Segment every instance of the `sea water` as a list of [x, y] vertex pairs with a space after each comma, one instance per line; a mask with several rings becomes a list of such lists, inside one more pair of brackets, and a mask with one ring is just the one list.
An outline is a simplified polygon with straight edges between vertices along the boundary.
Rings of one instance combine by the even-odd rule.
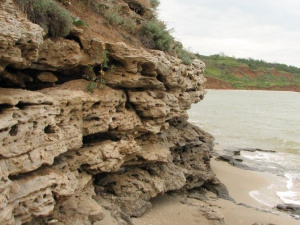
[[255, 169], [275, 177], [270, 186], [263, 189], [250, 191], [249, 195], [267, 206], [272, 207], [283, 203], [300, 205], [300, 93], [294, 92], [264, 91], [218, 90], [209, 90], [203, 101], [193, 106], [189, 111], [189, 121], [215, 136], [215, 144], [227, 149], [246, 148], [259, 148], [265, 150], [275, 150], [277, 153], [265, 152], [250, 152], [242, 151], [241, 156], [246, 164]]

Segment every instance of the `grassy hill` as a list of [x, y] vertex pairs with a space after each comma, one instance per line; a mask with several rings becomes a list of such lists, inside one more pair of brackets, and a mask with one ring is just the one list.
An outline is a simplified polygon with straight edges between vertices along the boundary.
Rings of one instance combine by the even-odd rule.
[[197, 54], [195, 55], [206, 64], [206, 68], [205, 75], [208, 79], [207, 88], [232, 89], [256, 89], [279, 90], [285, 90], [300, 91], [300, 68], [277, 63], [268, 63], [262, 60], [247, 59], [237, 58], [220, 55], [205, 56]]

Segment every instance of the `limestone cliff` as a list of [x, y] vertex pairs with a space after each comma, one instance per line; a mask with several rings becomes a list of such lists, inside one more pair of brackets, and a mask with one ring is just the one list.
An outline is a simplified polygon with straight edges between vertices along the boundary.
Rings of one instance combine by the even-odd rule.
[[[189, 66], [184, 65], [179, 59], [157, 50], [149, 50], [131, 47], [125, 43], [104, 41], [98, 38], [86, 38], [80, 29], [74, 28], [72, 32], [72, 38], [65, 39], [61, 38], [53, 39], [47, 38], [42, 28], [30, 22], [11, 0], [0, 0], [0, 7], [0, 146], [0, 224], [96, 224], [105, 216], [101, 208], [101, 201], [105, 199], [113, 204], [123, 215], [140, 216], [151, 206], [149, 200], [159, 194], [170, 191], [191, 189], [218, 182], [210, 168], [209, 161], [213, 138], [208, 134], [187, 122], [187, 108], [203, 99], [205, 92], [203, 88], [205, 81], [203, 76], [204, 64], [197, 59]], [[89, 73], [90, 68], [106, 77], [106, 83], [90, 92], [85, 89], [91, 81], [81, 78]], [[107, 57], [115, 71], [104, 71], [102, 66]], [[123, 1], [128, 5], [138, 1]]]

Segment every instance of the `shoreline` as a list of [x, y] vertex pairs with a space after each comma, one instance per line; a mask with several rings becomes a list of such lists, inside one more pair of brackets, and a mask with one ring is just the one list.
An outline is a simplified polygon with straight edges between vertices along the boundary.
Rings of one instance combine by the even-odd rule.
[[277, 90], [273, 89], [261, 89], [257, 88], [256, 90], [256, 88], [250, 89], [245, 88], [245, 89], [228, 88], [220, 88], [210, 87], [206, 87], [205, 90], [209, 90], [224, 91], [260, 91], [273, 92], [271, 91], [276, 92], [293, 92], [298, 93], [300, 92], [300, 88], [299, 90], [292, 90], [286, 89], [282, 90], [276, 89]]
[[206, 77], [207, 81], [205, 87], [205, 89], [227, 90], [257, 90], [276, 91], [283, 91], [300, 92], [300, 86], [294, 85], [290, 84], [292, 85], [281, 86], [275, 85], [268, 87], [262, 87], [252, 86], [241, 88], [241, 89], [233, 87], [233, 84], [216, 78], [210, 77]]
[[[293, 225], [299, 224], [299, 220], [294, 219], [286, 213], [271, 209], [260, 202], [257, 201], [250, 196], [250, 192], [269, 186], [272, 182], [273, 177], [267, 177], [264, 173], [237, 168], [225, 162], [212, 159], [211, 162], [212, 169], [221, 182], [223, 182], [228, 189], [229, 194], [238, 204], [220, 199], [211, 202], [221, 207], [221, 211], [225, 218], [228, 224], [252, 224], [256, 223], [263, 224], [267, 224], [272, 223], [278, 225], [284, 225], [288, 224]], [[271, 212], [264, 212], [273, 210]]]
[[284, 92], [300, 92], [300, 87], [296, 89], [290, 89], [288, 88], [284, 89], [286, 88], [279, 89], [263, 88], [254, 87], [252, 88], [244, 88], [240, 89], [231, 87], [215, 87], [211, 86], [213, 87], [205, 87], [205, 90], [228, 90], [245, 91], [267, 91]]
[[215, 225], [219, 224], [238, 225], [268, 224], [285, 225], [298, 225], [300, 221], [293, 218], [286, 213], [269, 209], [261, 203], [252, 198], [249, 193], [254, 190], [258, 190], [271, 184], [271, 178], [260, 172], [245, 170], [232, 166], [225, 162], [216, 160], [212, 157], [211, 162], [211, 167], [214, 172], [221, 182], [223, 182], [227, 188], [230, 196], [237, 202], [235, 203], [231, 201], [218, 198], [211, 192], [206, 192], [203, 200], [198, 200], [178, 194], [174, 195], [167, 194], [158, 196], [151, 201], [153, 207], [140, 218], [133, 218], [133, 225], [179, 225], [183, 224], [196, 225]]
[[250, 194], [251, 191], [257, 191], [262, 189], [272, 184], [272, 182], [263, 175], [258, 172], [254, 171], [246, 170], [238, 168], [228, 164], [227, 162], [221, 161], [217, 161], [214, 157], [211, 161], [211, 167], [214, 172], [219, 180], [227, 187], [230, 196], [235, 200], [237, 204], [245, 204], [252, 207], [257, 207], [266, 208], [265, 205], [251, 197]]

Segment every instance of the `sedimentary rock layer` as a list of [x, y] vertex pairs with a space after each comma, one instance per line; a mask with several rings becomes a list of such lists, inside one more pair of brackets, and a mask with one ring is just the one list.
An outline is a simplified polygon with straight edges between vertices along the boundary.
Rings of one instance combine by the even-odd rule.
[[[187, 111], [191, 105], [203, 99], [205, 92], [203, 88], [205, 81], [203, 76], [204, 64], [196, 59], [190, 66], [185, 65], [177, 58], [159, 51], [132, 48], [123, 43], [109, 43], [96, 39], [87, 39], [79, 32], [74, 32], [77, 40], [58, 39], [52, 40], [45, 37], [42, 28], [28, 21], [9, 0], [2, 0], [0, 4], [0, 78], [1, 82], [0, 99], [0, 224], [46, 223], [53, 224], [91, 224], [104, 218], [100, 204], [92, 198], [96, 194], [111, 201], [125, 213], [131, 216], [141, 216], [151, 205], [149, 200], [159, 194], [174, 190], [181, 190], [199, 187], [208, 182], [212, 182], [216, 179], [210, 169], [209, 162], [213, 138], [208, 134], [187, 122]], [[8, 88], [12, 83], [14, 87], [22, 87], [28, 89]], [[106, 69], [103, 64], [105, 60], [110, 60]], [[106, 82], [101, 82], [102, 77]]]

